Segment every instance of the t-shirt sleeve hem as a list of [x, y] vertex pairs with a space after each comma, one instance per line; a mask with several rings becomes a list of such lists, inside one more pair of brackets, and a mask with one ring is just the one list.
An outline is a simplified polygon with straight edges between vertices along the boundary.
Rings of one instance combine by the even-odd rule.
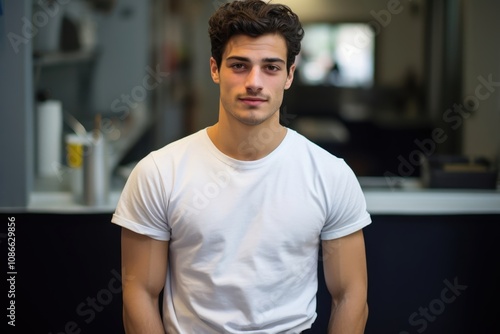
[[343, 228], [339, 230], [324, 232], [320, 235], [321, 240], [331, 240], [340, 238], [346, 236], [355, 232], [365, 227], [370, 224], [371, 224], [371, 217], [368, 215], [360, 220]]
[[161, 241], [170, 241], [170, 233], [139, 224], [125, 218], [121, 217], [116, 214], [114, 214], [112, 218], [111, 222], [115, 224], [128, 229], [136, 233], [147, 236], [153, 239]]

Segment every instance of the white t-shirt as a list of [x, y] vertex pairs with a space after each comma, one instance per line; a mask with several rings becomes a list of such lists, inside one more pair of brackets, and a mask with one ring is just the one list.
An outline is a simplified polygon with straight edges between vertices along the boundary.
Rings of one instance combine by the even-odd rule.
[[[261, 334], [282, 333], [298, 333], [309, 328], [316, 318], [317, 271], [320, 239], [334, 239], [348, 235], [368, 225], [371, 221], [360, 186], [353, 172], [342, 159], [337, 158], [289, 128], [281, 144], [264, 158], [254, 161], [239, 161], [226, 156], [215, 147], [204, 129], [153, 152], [140, 161], [129, 177], [113, 217], [112, 222], [138, 233], [160, 240], [169, 240], [169, 262], [163, 302], [163, 319], [167, 333], [198, 334], [245, 333]], [[242, 149], [258, 149], [272, 133], [262, 134], [241, 145]]]

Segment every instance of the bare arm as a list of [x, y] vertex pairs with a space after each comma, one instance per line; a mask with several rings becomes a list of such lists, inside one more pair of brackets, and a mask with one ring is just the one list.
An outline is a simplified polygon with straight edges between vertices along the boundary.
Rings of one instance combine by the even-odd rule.
[[330, 240], [326, 240], [322, 242], [325, 278], [327, 287], [332, 297], [332, 304], [330, 320], [328, 328], [328, 334], [360, 334], [364, 333], [366, 323], [368, 315], [367, 294], [367, 277], [366, 258], [363, 232], [361, 230], [349, 235], [338, 239]]
[[131, 231], [123, 227], [121, 239], [122, 245], [123, 306], [123, 317], [126, 334], [164, 334], [165, 332], [162, 322], [158, 304], [159, 295], [163, 288], [165, 282], [168, 257], [168, 242], [155, 240]]

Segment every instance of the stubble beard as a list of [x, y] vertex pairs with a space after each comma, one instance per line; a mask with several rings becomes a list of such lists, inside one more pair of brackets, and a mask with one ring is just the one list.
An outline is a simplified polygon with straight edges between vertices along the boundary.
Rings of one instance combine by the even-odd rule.
[[249, 108], [249, 109], [244, 112], [246, 112], [250, 113], [250, 117], [242, 117], [242, 116], [235, 113], [231, 112], [232, 117], [234, 118], [241, 123], [245, 125], [252, 126], [257, 126], [262, 124], [271, 119], [279, 112], [279, 108], [270, 114], [266, 117], [259, 117], [255, 115], [252, 114], [252, 111], [258, 111], [258, 108]]

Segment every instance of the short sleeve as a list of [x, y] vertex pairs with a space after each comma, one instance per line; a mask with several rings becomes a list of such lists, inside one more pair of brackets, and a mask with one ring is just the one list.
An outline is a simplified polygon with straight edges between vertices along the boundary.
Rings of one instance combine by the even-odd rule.
[[371, 223], [371, 217], [367, 211], [365, 198], [358, 180], [350, 167], [342, 160], [342, 162], [339, 167], [339, 173], [334, 177], [331, 188], [331, 196], [329, 196], [329, 211], [326, 222], [321, 232], [321, 239], [324, 240], [336, 239], [353, 233], [363, 228]]
[[154, 239], [165, 241], [170, 239], [171, 229], [168, 223], [166, 214], [168, 206], [168, 202], [162, 178], [154, 159], [153, 154], [149, 154], [138, 163], [131, 173], [120, 196], [117, 206], [111, 221], [114, 223], [137, 233], [148, 236]]

